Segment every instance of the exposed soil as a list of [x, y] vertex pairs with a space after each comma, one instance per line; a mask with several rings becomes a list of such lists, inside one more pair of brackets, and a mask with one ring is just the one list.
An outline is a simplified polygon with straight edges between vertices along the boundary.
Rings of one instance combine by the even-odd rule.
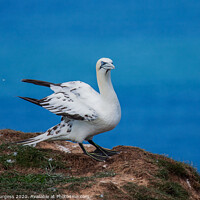
[[[120, 152], [120, 153], [111, 157], [105, 162], [98, 162], [83, 154], [78, 144], [68, 142], [58, 141], [56, 142], [42, 142], [37, 145], [36, 148], [42, 151], [50, 153], [53, 159], [58, 158], [60, 162], [64, 163], [66, 169], [60, 168], [56, 169], [53, 173], [57, 174], [59, 173], [66, 176], [81, 177], [93, 177], [84, 182], [74, 183], [69, 182], [56, 185], [56, 187], [66, 195], [78, 195], [90, 199], [106, 199], [110, 200], [121, 199], [151, 199], [178, 199], [182, 200], [187, 199], [196, 200], [200, 199], [200, 177], [196, 170], [186, 164], [178, 162], [164, 156], [150, 153], [139, 148], [128, 146], [117, 146], [112, 149]], [[5, 129], [0, 131], [0, 144], [6, 143], [6, 144], [11, 145], [11, 143], [35, 136], [41, 133], [24, 133], [22, 132]], [[6, 170], [11, 171], [16, 171], [23, 174], [29, 174], [46, 173], [44, 169], [32, 167], [28, 168], [23, 167], [16, 164], [7, 169], [0, 163], [0, 173], [4, 173]], [[90, 145], [84, 145], [89, 152], [94, 151], [94, 147]], [[171, 186], [175, 183], [176, 189]], [[2, 155], [7, 153], [9, 152], [2, 152]]]

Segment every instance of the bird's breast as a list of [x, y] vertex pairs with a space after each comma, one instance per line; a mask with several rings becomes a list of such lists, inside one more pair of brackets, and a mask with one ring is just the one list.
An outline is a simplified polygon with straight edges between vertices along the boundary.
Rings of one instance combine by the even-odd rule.
[[108, 103], [103, 105], [105, 106], [102, 106], [100, 112], [99, 110], [99, 114], [98, 123], [101, 124], [102, 127], [105, 127], [103, 128], [108, 130], [106, 131], [113, 129], [119, 122], [121, 118], [121, 111], [120, 104], [115, 102], [116, 103]]

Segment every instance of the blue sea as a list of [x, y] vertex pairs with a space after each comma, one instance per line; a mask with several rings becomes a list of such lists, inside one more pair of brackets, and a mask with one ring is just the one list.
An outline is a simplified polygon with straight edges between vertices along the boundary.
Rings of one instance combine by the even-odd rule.
[[95, 65], [97, 60], [102, 57], [108, 57], [112, 59], [116, 68], [112, 73], [112, 81], [121, 104], [122, 112], [122, 118], [118, 126], [114, 130], [95, 136], [94, 141], [103, 146], [110, 148], [117, 145], [127, 145], [139, 147], [151, 152], [166, 155], [174, 159], [191, 164], [200, 171], [200, 56], [200, 29], [199, 25], [200, 15], [200, 2], [196, 0], [188, 1], [157, 1], [149, 0], [144, 3], [128, 0], [124, 2], [116, 0], [98, 2], [94, 1], [51, 1], [32, 1], [34, 0], [8, 1], [0, 1], [0, 107], [0, 129], [8, 128], [28, 132], [43, 132], [61, 121], [59, 117], [40, 107], [20, 99], [16, 96], [26, 96], [36, 98], [42, 98], [52, 93], [48, 88], [20, 82], [22, 78], [28, 78], [48, 81], [58, 83], [76, 80], [81, 80], [91, 85], [94, 89], [98, 90], [96, 79]]

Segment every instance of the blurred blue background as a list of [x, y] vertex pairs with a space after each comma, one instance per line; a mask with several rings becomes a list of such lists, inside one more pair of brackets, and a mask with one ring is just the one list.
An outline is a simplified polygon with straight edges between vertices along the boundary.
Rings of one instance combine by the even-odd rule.
[[41, 98], [52, 93], [50, 89], [19, 82], [23, 78], [29, 78], [43, 80], [57, 83], [75, 80], [80, 80], [86, 82], [98, 90], [96, 81], [95, 66], [97, 60], [102, 57], [108, 57], [112, 59], [116, 67], [112, 72], [112, 80], [120, 101], [122, 109], [122, 118], [120, 123], [113, 131], [96, 136], [94, 140], [101, 145], [110, 148], [117, 145], [127, 145], [136, 146], [155, 153], [164, 154], [181, 161], [187, 162], [200, 169], [200, 47], [200, 0], [183, 0], [155, 1], [151, 0], [141, 1], [128, 0], [124, 1], [113, 0], [107, 1], [87, 0], [83, 1], [71, 0], [60, 0], [56, 1], [50, 0], [14, 0], [0, 0], [0, 129], [8, 128], [28, 132], [41, 132], [58, 123], [60, 118], [46, 110], [17, 98], [17, 96], [26, 96], [36, 98]]

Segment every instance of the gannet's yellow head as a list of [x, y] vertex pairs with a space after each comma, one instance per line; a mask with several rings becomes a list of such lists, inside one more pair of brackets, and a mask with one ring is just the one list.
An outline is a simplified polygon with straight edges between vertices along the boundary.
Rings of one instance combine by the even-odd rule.
[[102, 58], [98, 60], [96, 64], [96, 68], [97, 72], [101, 72], [107, 74], [110, 70], [115, 68], [113, 64], [113, 61], [111, 59], [107, 58]]

